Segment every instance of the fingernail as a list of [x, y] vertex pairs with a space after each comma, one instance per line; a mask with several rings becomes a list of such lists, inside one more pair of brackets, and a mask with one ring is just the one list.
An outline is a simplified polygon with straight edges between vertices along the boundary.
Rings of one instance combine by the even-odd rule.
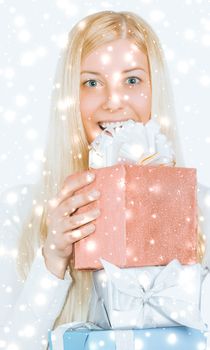
[[90, 192], [89, 195], [88, 194], [90, 200], [97, 198], [100, 196], [100, 192], [96, 190], [94, 190]]
[[87, 176], [87, 181], [89, 182], [93, 181], [94, 177], [95, 179], [95, 174], [93, 173], [88, 173]]

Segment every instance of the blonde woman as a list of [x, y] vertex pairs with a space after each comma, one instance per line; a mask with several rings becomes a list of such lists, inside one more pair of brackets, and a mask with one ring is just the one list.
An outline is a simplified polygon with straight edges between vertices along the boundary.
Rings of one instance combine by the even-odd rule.
[[[75, 195], [75, 191], [86, 186], [92, 179], [88, 171], [88, 145], [102, 132], [101, 127], [102, 122], [132, 119], [146, 124], [153, 117], [157, 119], [161, 127], [161, 131], [171, 140], [176, 154], [177, 166], [184, 166], [181, 156], [175, 124], [173, 105], [165, 59], [158, 38], [149, 25], [141, 18], [133, 13], [104, 11], [88, 16], [78, 23], [70, 32], [67, 46], [59, 62], [52, 97], [52, 104], [48, 140], [45, 152], [45, 161], [39, 183], [35, 185], [19, 186], [1, 195], [1, 236], [0, 277], [2, 285], [0, 291], [1, 315], [0, 347], [9, 350], [38, 350], [47, 348], [47, 335], [49, 330], [63, 323], [86, 320], [91, 296], [92, 278], [91, 271], [74, 271], [72, 261], [72, 243], [94, 232], [95, 227], [92, 222], [101, 214], [96, 211], [87, 211], [83, 217], [77, 214], [77, 209], [100, 197], [96, 187], [94, 193]], [[199, 204], [202, 211], [205, 234], [210, 236], [210, 208], [204, 203], [208, 190], [202, 186], [199, 193]], [[200, 257], [206, 265], [210, 264], [206, 253], [203, 259], [203, 240], [199, 231]], [[12, 205], [6, 202], [11, 191], [15, 191], [18, 201]], [[82, 172], [72, 180], [68, 176], [78, 171]]]

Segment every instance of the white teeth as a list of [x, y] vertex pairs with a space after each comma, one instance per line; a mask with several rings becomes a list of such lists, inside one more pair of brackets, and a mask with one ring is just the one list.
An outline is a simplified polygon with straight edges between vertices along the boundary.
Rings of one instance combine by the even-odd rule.
[[121, 126], [126, 122], [128, 121], [119, 121], [117, 122], [105, 122], [99, 123], [101, 127], [102, 126], [104, 128], [105, 128], [109, 126], [121, 127], [119, 126]]

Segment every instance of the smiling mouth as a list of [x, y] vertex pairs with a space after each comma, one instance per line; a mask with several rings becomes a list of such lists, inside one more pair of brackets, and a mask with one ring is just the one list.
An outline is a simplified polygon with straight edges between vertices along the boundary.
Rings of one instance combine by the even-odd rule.
[[108, 126], [112, 126], [116, 128], [117, 127], [121, 127], [129, 120], [125, 120], [123, 121], [104, 122], [99, 122], [98, 124], [101, 129], [101, 130], [105, 130]]

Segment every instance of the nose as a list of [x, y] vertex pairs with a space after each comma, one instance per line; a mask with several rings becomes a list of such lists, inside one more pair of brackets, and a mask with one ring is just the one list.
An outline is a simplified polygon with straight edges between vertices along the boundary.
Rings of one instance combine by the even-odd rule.
[[105, 100], [102, 105], [102, 108], [105, 110], [115, 111], [119, 109], [123, 108], [123, 97], [121, 93], [115, 88], [109, 88], [105, 97]]

